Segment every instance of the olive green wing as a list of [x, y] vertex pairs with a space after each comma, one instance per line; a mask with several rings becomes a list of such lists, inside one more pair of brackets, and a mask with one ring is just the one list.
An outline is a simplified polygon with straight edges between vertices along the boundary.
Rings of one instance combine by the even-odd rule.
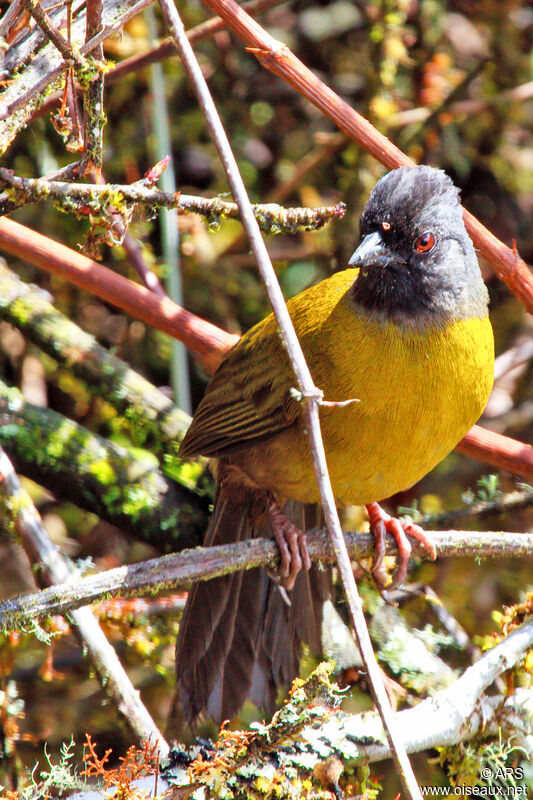
[[294, 424], [299, 412], [297, 403], [291, 399], [290, 388], [296, 383], [288, 358], [279, 338], [276, 323], [269, 316], [241, 339], [223, 360], [207, 389], [180, 447], [180, 456], [187, 457], [198, 455], [220, 457], [269, 439]]
[[[251, 329], [235, 346], [222, 362], [209, 385], [180, 448], [180, 455], [185, 457], [197, 455], [219, 457], [267, 440], [297, 423], [301, 418], [301, 405], [292, 395], [290, 391], [297, 383], [286, 352], [282, 344], [275, 318], [271, 315]], [[335, 362], [328, 357], [329, 341], [348, 336], [350, 331], [340, 331], [330, 324], [330, 318], [357, 276], [355, 270], [345, 270], [302, 292], [288, 302], [288, 309], [308, 363], [316, 379], [335, 368]]]

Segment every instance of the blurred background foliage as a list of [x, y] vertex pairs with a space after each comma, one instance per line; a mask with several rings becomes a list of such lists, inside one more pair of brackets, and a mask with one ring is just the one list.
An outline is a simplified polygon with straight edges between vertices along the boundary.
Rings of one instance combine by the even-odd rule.
[[[418, 162], [444, 168], [461, 188], [464, 205], [508, 245], [514, 241], [525, 261], [533, 262], [533, 8], [516, 0], [368, 0], [291, 0], [262, 13], [260, 21], [336, 91]], [[265, 71], [229, 32], [223, 31], [194, 45], [253, 201], [315, 206], [346, 201], [347, 215], [316, 232], [267, 239], [283, 290], [288, 297], [346, 265], [358, 237], [358, 218], [370, 190], [385, 169], [282, 81]], [[52, 645], [38, 641], [34, 631], [10, 635], [0, 650], [0, 719], [12, 719], [20, 697], [26, 717], [19, 720], [18, 744], [0, 782], [15, 781], [17, 757], [29, 765], [41, 757], [44, 741], [52, 754], [72, 733], [79, 742], [88, 729], [102, 746], [120, 754], [129, 743], [73, 640], [58, 621], [46, 626]], [[180, 252], [186, 308], [230, 331], [244, 331], [268, 312], [265, 294], [239, 223], [226, 220], [216, 232], [194, 213], [179, 216]], [[519, 601], [532, 581], [531, 560], [479, 564], [465, 559], [422, 565], [412, 579], [429, 583], [475, 643], [498, 629], [492, 613]], [[170, 344], [168, 338], [55, 278], [10, 259], [20, 276], [50, 291], [56, 306], [157, 385], [169, 386]], [[105, 617], [108, 630], [157, 722], [164, 727], [171, 694], [176, 616], [164, 609], [109, 604]], [[46, 405], [111, 438], [119, 436], [120, 420], [55, 362], [38, 351], [4, 321], [0, 325], [0, 376], [8, 383], [20, 386], [31, 401]], [[140, 178], [156, 160], [149, 67], [113, 83], [105, 92], [106, 115], [104, 175], [109, 182], [127, 183]], [[228, 186], [201, 114], [177, 57], [163, 62], [177, 186], [184, 193], [225, 196]], [[32, 494], [53, 540], [75, 558], [91, 558], [100, 570], [148, 556], [149, 548], [33, 485]], [[474, 494], [492, 498], [516, 488], [519, 482], [507, 474], [492, 482], [481, 464], [454, 453], [417, 487], [390, 500], [387, 508], [414, 507], [431, 514], [470, 503]], [[529, 442], [533, 428], [532, 365], [527, 359], [500, 380], [482, 424]], [[21, 133], [2, 163], [17, 174], [32, 177], [50, 173], [73, 160], [46, 117], [40, 117]], [[518, 300], [481, 264], [489, 289], [498, 354], [531, 338], [531, 322]], [[89, 227], [50, 204], [22, 207], [12, 217], [77, 249]], [[2, 544], [0, 576], [3, 597], [33, 589], [30, 568], [18, 544]], [[166, 276], [158, 218], [138, 212], [129, 230], [142, 244], [145, 259], [163, 280]], [[107, 59], [117, 62], [150, 46], [145, 20], [140, 16], [104, 47]], [[530, 508], [508, 514], [465, 518], [456, 527], [529, 531], [533, 520]], [[409, 621], [419, 627], [436, 622], [424, 601], [414, 599], [404, 609]], [[121, 246], [102, 251], [103, 262], [131, 278], [135, 277]], [[188, 28], [208, 16], [200, 0], [182, 0], [179, 9]], [[443, 782], [443, 772], [423, 759], [414, 762], [422, 782]], [[201, 397], [207, 378], [191, 360], [193, 403]], [[374, 774], [393, 794], [394, 779], [385, 765], [377, 765]], [[348, 514], [347, 526], [362, 523], [357, 510]], [[459, 666], [468, 663], [465, 654], [455, 654]]]

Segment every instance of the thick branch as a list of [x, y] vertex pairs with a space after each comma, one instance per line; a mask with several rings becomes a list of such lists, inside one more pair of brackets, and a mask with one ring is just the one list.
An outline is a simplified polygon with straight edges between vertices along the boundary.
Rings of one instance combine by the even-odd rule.
[[127, 450], [92, 433], [57, 413], [27, 403], [19, 392], [0, 382], [0, 444], [8, 453], [20, 473], [31, 477], [57, 495], [93, 513], [138, 539], [149, 543], [164, 551], [176, 550], [199, 539], [205, 529], [208, 501], [165, 477], [155, 464], [134, 459]]
[[208, 372], [214, 371], [226, 351], [237, 341], [238, 337], [225, 332], [185, 310], [167, 298], [158, 298], [154, 293], [123, 277], [58, 242], [52, 240], [3, 216], [0, 220], [0, 247], [20, 258], [25, 259], [48, 272], [52, 272], [86, 290], [148, 324], [173, 336], [181, 341], [200, 359], [203, 366]]
[[[64, 614], [68, 611], [113, 596], [133, 596], [187, 587], [194, 581], [210, 579], [238, 571], [261, 567], [276, 568], [279, 561], [279, 549], [272, 540], [257, 538], [236, 543], [205, 548], [200, 547], [87, 576], [36, 594], [14, 598], [0, 603], [0, 626], [11, 630], [24, 622], [56, 614]], [[503, 532], [450, 531], [433, 532], [439, 557], [504, 558], [533, 555], [533, 534], [522, 534]], [[308, 553], [314, 561], [332, 562], [335, 558], [327, 536], [324, 531], [307, 533]], [[372, 557], [375, 539], [369, 534], [347, 532], [344, 536], [351, 557], [357, 559]], [[397, 554], [396, 542], [392, 536], [387, 536], [387, 554]], [[421, 558], [427, 558], [429, 554], [414, 541], [413, 552]]]

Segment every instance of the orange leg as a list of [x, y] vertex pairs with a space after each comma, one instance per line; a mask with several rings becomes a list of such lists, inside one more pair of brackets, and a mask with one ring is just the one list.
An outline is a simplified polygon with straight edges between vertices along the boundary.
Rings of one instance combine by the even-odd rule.
[[282, 586], [289, 591], [293, 588], [296, 577], [302, 568], [310, 569], [311, 563], [307, 548], [305, 533], [290, 521], [273, 497], [269, 496], [267, 503], [267, 510], [275, 540], [280, 550], [280, 567], [278, 577]]
[[387, 578], [384, 568], [384, 560], [386, 549], [385, 537], [387, 532], [392, 534], [396, 541], [399, 553], [399, 564], [396, 572], [387, 588], [391, 589], [402, 584], [406, 578], [409, 559], [411, 552], [411, 544], [406, 536], [408, 535], [415, 539], [426, 549], [434, 561], [436, 557], [436, 548], [432, 536], [421, 527], [413, 523], [398, 520], [385, 512], [376, 501], [365, 505], [370, 523], [370, 529], [375, 539], [375, 549], [372, 570], [372, 574], [378, 588], [385, 589]]

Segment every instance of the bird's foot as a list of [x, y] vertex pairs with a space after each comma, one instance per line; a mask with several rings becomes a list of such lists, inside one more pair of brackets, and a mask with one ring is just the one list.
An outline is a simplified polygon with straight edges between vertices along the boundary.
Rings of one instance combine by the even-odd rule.
[[288, 591], [292, 590], [296, 577], [302, 568], [309, 570], [311, 566], [311, 561], [308, 553], [305, 533], [292, 522], [288, 518], [273, 497], [269, 496], [267, 503], [267, 510], [275, 540], [280, 550], [280, 566], [276, 578], [282, 586]]
[[[375, 540], [375, 548], [372, 569], [372, 575], [379, 590], [391, 589], [402, 584], [406, 578], [409, 559], [412, 548], [407, 536], [411, 537], [416, 540], [425, 548], [432, 560], [436, 559], [436, 547], [432, 536], [420, 526], [406, 521], [401, 521], [385, 512], [376, 501], [365, 505], [369, 519], [371, 532]], [[384, 565], [386, 549], [386, 533], [392, 534], [396, 541], [399, 553], [399, 565], [389, 584]]]

